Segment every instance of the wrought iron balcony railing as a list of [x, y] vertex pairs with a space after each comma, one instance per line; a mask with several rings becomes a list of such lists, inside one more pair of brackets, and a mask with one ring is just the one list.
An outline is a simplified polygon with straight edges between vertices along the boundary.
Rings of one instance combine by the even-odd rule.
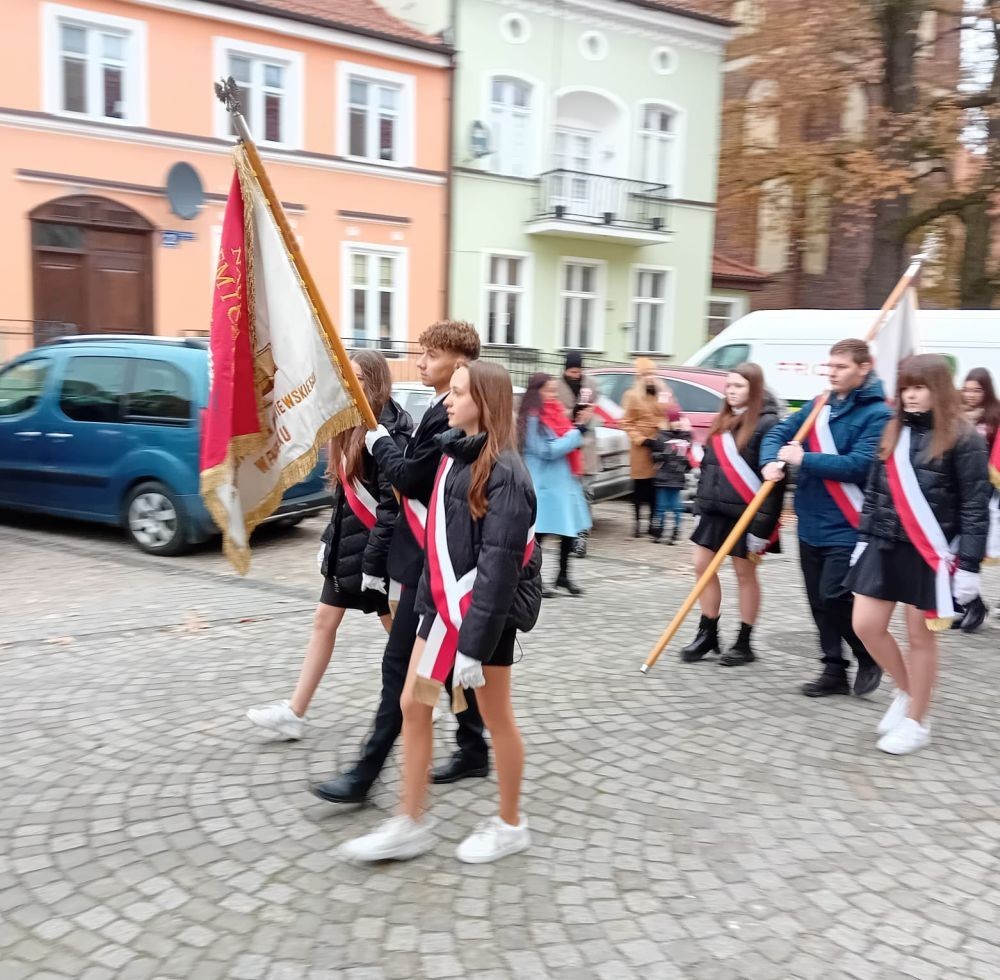
[[617, 227], [666, 234], [670, 195], [668, 185], [561, 169], [541, 173], [538, 180], [538, 198], [533, 221], [551, 219]]

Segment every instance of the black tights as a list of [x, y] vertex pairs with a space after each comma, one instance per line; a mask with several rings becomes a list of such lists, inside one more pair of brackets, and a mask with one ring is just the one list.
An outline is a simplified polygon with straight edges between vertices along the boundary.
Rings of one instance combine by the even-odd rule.
[[633, 479], [633, 502], [636, 524], [641, 520], [643, 504], [647, 507], [650, 519], [652, 519], [655, 492], [653, 478], [647, 479]]
[[[560, 541], [559, 566], [559, 576], [563, 577], [568, 575], [568, 565], [575, 541], [574, 537], [558, 536]], [[541, 544], [548, 535], [544, 534], [540, 534], [536, 537]]]

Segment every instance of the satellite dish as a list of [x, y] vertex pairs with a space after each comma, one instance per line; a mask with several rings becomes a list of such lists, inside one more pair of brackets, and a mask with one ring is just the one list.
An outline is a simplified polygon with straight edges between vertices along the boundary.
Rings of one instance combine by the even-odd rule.
[[185, 220], [190, 220], [196, 218], [204, 201], [204, 192], [200, 178], [194, 167], [185, 162], [178, 162], [171, 167], [167, 175], [166, 192], [172, 213]]

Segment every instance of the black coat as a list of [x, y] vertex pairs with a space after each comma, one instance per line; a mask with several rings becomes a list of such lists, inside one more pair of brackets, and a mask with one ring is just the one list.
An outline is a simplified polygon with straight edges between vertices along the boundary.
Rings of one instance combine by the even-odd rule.
[[[919, 485], [948, 541], [959, 536], [959, 569], [977, 573], [985, 554], [989, 527], [988, 507], [991, 491], [988, 472], [986, 443], [972, 427], [964, 426], [956, 444], [939, 459], [926, 458], [932, 435], [929, 413], [921, 413], [906, 420], [911, 432], [910, 457]], [[868, 477], [859, 531], [861, 541], [876, 539], [892, 543], [909, 541], [892, 501], [885, 462], [877, 459]]]
[[[701, 465], [701, 472], [696, 493], [696, 508], [699, 515], [710, 517], [719, 517], [736, 521], [745, 511], [748, 506], [728, 479], [715, 453], [713, 442], [713, 436], [704, 443], [704, 455]], [[754, 472], [761, 476], [760, 448], [764, 437], [778, 422], [778, 407], [772, 400], [766, 399], [754, 433], [740, 454]], [[774, 487], [749, 525], [748, 532], [760, 538], [769, 539], [781, 515], [784, 491], [784, 480]]]
[[[338, 480], [333, 493], [334, 501], [331, 520], [321, 539], [327, 545], [321, 569], [324, 575], [335, 580], [339, 590], [360, 595], [362, 588], [362, 574], [387, 579], [387, 562], [398, 511], [398, 503], [388, 477], [368, 451], [363, 449], [361, 482], [376, 501], [376, 524], [370, 531], [352, 510]], [[394, 445], [404, 448], [412, 430], [412, 419], [398, 404], [390, 399], [378, 420], [389, 432]]]
[[[407, 446], [403, 450], [391, 440], [381, 439], [374, 445], [373, 452], [381, 471], [402, 496], [417, 500], [426, 506], [429, 502], [441, 456], [436, 437], [449, 430], [447, 412], [442, 400], [427, 410]], [[409, 588], [418, 587], [424, 564], [424, 542], [415, 540], [405, 515], [399, 510], [388, 559], [388, 571], [390, 578]]]
[[[449, 553], [458, 579], [476, 567], [477, 571], [471, 601], [459, 631], [458, 650], [467, 656], [483, 661], [491, 655], [504, 631], [513, 628], [527, 632], [535, 626], [541, 605], [541, 548], [536, 544], [531, 558], [525, 566], [524, 558], [528, 532], [536, 522], [537, 506], [532, 480], [519, 455], [511, 450], [501, 453], [494, 463], [487, 485], [488, 512], [477, 521], [470, 516], [468, 500], [472, 466], [485, 445], [485, 434], [469, 437], [460, 430], [451, 430], [439, 438], [442, 451], [456, 460], [444, 487], [445, 524]], [[429, 568], [425, 568], [415, 603], [418, 614], [436, 612], [431, 589]]]
[[655, 444], [651, 447], [653, 462], [658, 466], [653, 478], [654, 486], [672, 489], [681, 489], [685, 487], [687, 471], [691, 468], [686, 451], [677, 452], [676, 447], [669, 444], [672, 439], [687, 439], [690, 443], [691, 433], [672, 432], [661, 430], [657, 437], [651, 441]]

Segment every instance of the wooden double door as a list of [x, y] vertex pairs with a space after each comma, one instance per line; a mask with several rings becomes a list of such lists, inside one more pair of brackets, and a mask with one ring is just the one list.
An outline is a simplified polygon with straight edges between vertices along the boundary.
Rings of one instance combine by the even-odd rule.
[[78, 195], [46, 203], [31, 213], [34, 320], [74, 323], [79, 334], [104, 333], [153, 334], [153, 280], [152, 257], [153, 227], [142, 215], [120, 203], [96, 196]]

